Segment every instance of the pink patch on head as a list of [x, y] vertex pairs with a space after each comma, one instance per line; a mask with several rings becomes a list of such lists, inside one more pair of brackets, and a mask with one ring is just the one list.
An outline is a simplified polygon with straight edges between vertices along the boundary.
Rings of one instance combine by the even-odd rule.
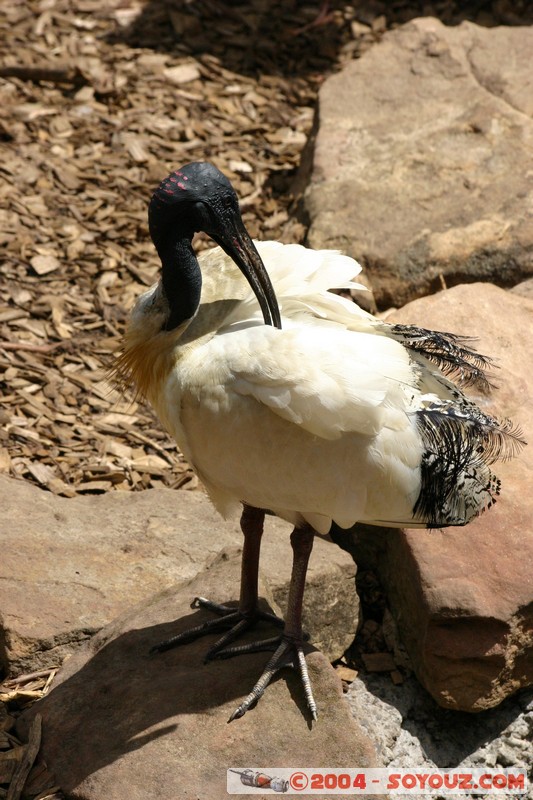
[[178, 182], [176, 177], [170, 176], [169, 178], [170, 182], [175, 183], [177, 183]]
[[164, 190], [166, 194], [172, 195], [173, 193], [172, 189], [166, 188]]
[[185, 190], [186, 189], [185, 185], [181, 182], [178, 182], [178, 187], [183, 190]]
[[176, 170], [173, 174], [179, 177], [183, 177], [183, 173], [178, 170]]

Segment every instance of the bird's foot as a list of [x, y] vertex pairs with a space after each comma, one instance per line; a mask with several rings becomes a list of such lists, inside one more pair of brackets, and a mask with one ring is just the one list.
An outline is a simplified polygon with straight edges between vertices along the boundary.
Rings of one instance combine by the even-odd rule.
[[196, 597], [191, 604], [191, 608], [205, 608], [217, 614], [217, 618], [205, 622], [159, 643], [150, 649], [150, 653], [162, 652], [190, 642], [205, 635], [225, 631], [223, 635], [207, 652], [204, 660], [225, 659], [238, 655], [271, 650], [275, 651], [269, 660], [263, 672], [250, 693], [233, 713], [228, 721], [242, 717], [260, 698], [276, 673], [284, 667], [291, 667], [299, 670], [309, 710], [313, 719], [317, 720], [317, 709], [313, 695], [302, 645], [310, 637], [306, 633], [298, 640], [282, 635], [231, 647], [227, 646], [252, 627], [259, 621], [265, 621], [280, 627], [284, 627], [284, 621], [272, 613], [263, 611], [256, 608], [246, 613], [240, 611], [236, 608], [216, 603], [202, 597]]
[[[242, 612], [236, 608], [214, 602], [202, 597], [195, 597], [190, 607], [195, 609], [204, 608], [217, 613], [217, 618], [207, 621], [159, 643], [150, 649], [150, 653], [162, 652], [190, 642], [200, 637], [221, 631], [225, 631], [224, 635], [206, 652], [206, 661], [217, 656], [224, 648], [253, 626], [259, 621], [266, 621], [281, 627], [285, 626], [283, 620], [275, 615], [255, 608], [249, 612]], [[244, 644], [241, 648], [232, 648], [226, 657], [244, 652], [254, 652], [258, 650], [248, 649]], [[278, 641], [277, 637], [262, 643], [258, 641], [251, 644], [258, 645]], [[264, 646], [256, 649], [266, 649]]]
[[[275, 675], [281, 668], [289, 666], [299, 671], [305, 694], [308, 708], [314, 721], [317, 719], [317, 708], [313, 694], [301, 641], [296, 641], [288, 637], [282, 636], [279, 645], [268, 662], [263, 672], [251, 691], [230, 717], [228, 722], [241, 717], [261, 698], [265, 690]], [[218, 656], [227, 657], [228, 650]]]

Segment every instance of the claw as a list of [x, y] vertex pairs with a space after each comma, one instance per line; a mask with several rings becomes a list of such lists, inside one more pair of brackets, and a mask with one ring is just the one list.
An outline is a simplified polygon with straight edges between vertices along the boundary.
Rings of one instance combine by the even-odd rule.
[[193, 609], [198, 609], [203, 608], [215, 612], [220, 616], [224, 616], [228, 614], [236, 611], [236, 608], [214, 602], [204, 597], [197, 596], [193, 598], [193, 600], [189, 606]]
[[[313, 720], [316, 721], [318, 716], [316, 703], [313, 694], [302, 645], [287, 638], [283, 637], [277, 649], [268, 662], [263, 672], [251, 691], [229, 718], [228, 723], [241, 717], [261, 698], [272, 679], [279, 670], [286, 666], [298, 666], [308, 707]], [[291, 661], [287, 659], [287, 655], [292, 649], [294, 653]], [[296, 664], [293, 662], [296, 655]]]

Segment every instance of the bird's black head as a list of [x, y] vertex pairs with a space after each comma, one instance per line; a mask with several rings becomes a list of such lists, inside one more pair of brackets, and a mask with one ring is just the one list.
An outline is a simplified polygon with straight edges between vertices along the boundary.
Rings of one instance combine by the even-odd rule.
[[162, 260], [164, 270], [169, 251], [180, 241], [190, 242], [195, 232], [204, 231], [232, 258], [248, 280], [260, 304], [266, 324], [272, 324], [281, 328], [280, 316], [273, 288], [262, 261], [242, 221], [237, 196], [228, 178], [213, 165], [207, 162], [192, 162], [175, 171], [163, 180], [154, 193], [149, 208], [149, 224], [150, 234]]
[[238, 199], [231, 183], [214, 165], [207, 162], [192, 162], [175, 171], [164, 179], [154, 193], [149, 209], [149, 219], [150, 233], [156, 246], [165, 236], [170, 228], [175, 229], [177, 225], [186, 234], [192, 236], [195, 232], [203, 231], [214, 237], [220, 228], [236, 216], [240, 218]]

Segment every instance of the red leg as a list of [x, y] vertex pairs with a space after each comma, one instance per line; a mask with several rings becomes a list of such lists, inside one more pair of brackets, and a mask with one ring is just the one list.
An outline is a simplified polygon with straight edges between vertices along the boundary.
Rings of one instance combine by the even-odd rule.
[[297, 667], [300, 672], [308, 707], [314, 720], [317, 718], [317, 709], [313, 695], [303, 651], [302, 616], [303, 598], [307, 568], [313, 545], [314, 533], [311, 527], [307, 526], [303, 528], [295, 528], [291, 535], [291, 544], [293, 551], [293, 564], [284, 632], [279, 645], [267, 664], [262, 674], [252, 690], [231, 716], [230, 721], [244, 715], [260, 698], [276, 673], [284, 666]]
[[[244, 505], [241, 517], [241, 527], [244, 537], [241, 572], [241, 583], [240, 600], [238, 609], [211, 601], [202, 597], [196, 597], [191, 604], [193, 608], [203, 608], [216, 612], [217, 618], [205, 622], [158, 644], [152, 648], [150, 652], [161, 652], [187, 643], [205, 635], [225, 631], [224, 635], [207, 651], [206, 661], [215, 656], [225, 647], [261, 619], [283, 627], [283, 621], [275, 615], [258, 609], [258, 571], [260, 550], [265, 512], [263, 510]], [[273, 640], [269, 638], [266, 645], [271, 645]], [[261, 645], [264, 650], [265, 641]]]

